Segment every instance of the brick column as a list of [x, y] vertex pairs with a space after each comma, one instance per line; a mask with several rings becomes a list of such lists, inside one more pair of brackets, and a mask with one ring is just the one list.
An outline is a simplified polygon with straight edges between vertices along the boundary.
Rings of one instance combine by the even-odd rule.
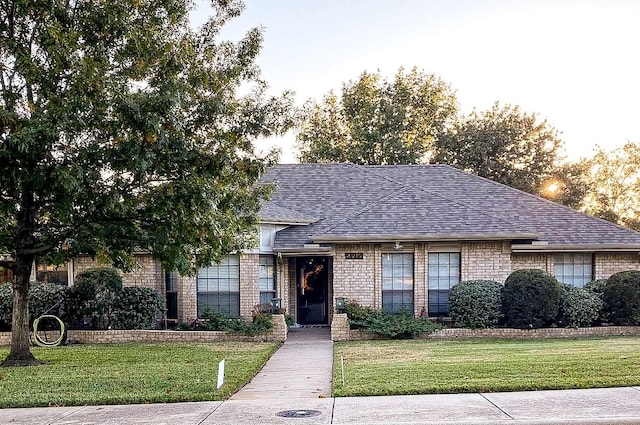
[[253, 308], [259, 303], [259, 288], [258, 284], [259, 276], [259, 254], [243, 254], [240, 258], [240, 315], [247, 320], [251, 320]]
[[197, 317], [197, 281], [196, 276], [179, 276], [177, 284], [177, 296], [178, 300], [177, 313], [178, 321], [187, 322]]

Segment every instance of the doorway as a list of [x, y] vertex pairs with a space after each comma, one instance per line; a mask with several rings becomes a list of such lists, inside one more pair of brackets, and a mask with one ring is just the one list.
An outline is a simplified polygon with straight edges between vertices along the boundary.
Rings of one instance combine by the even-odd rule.
[[302, 257], [296, 259], [297, 281], [296, 285], [297, 295], [297, 322], [302, 325], [323, 324], [328, 324], [329, 281], [331, 262], [331, 257]]

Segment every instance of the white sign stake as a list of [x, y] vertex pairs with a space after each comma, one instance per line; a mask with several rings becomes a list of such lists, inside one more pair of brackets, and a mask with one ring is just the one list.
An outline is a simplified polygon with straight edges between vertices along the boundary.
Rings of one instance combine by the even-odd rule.
[[217, 389], [220, 389], [221, 387], [224, 383], [224, 377], [225, 361], [224, 359], [220, 361], [218, 368], [217, 385]]

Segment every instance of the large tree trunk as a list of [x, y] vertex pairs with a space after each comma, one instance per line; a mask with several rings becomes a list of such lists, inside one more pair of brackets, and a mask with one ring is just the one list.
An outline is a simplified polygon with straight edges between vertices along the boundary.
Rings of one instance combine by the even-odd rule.
[[22, 366], [37, 365], [41, 363], [33, 356], [30, 350], [30, 331], [29, 320], [28, 297], [30, 277], [33, 261], [33, 256], [26, 256], [22, 257], [18, 256], [16, 260], [16, 266], [14, 270], [13, 293], [12, 331], [10, 352], [7, 357], [0, 366]]

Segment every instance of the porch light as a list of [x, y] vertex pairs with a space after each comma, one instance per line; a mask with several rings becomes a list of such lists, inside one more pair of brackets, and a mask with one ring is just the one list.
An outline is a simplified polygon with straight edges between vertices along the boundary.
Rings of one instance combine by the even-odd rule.
[[274, 312], [278, 312], [281, 308], [281, 298], [272, 298], [271, 301], [271, 307]]
[[343, 297], [336, 297], [335, 300], [335, 308], [337, 313], [344, 313], [345, 307], [345, 298]]

